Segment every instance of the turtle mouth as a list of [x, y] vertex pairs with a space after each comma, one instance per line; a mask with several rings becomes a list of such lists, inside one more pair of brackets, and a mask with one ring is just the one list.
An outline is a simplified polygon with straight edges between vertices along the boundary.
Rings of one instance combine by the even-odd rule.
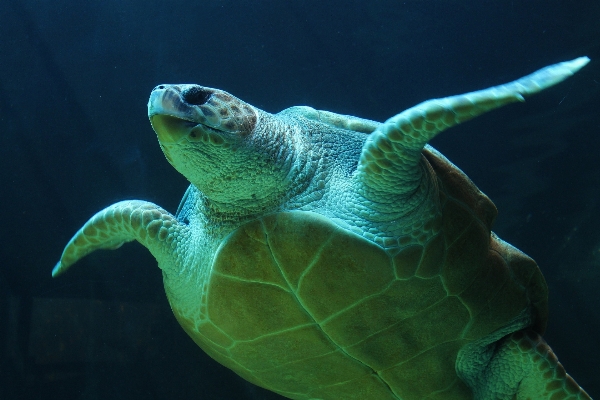
[[[208, 137], [211, 142], [221, 142], [226, 132], [201, 123], [177, 115], [167, 114], [155, 114], [150, 116], [150, 122], [157, 135], [160, 142], [165, 143], [178, 143], [185, 139], [192, 141], [198, 141]], [[221, 137], [221, 140], [215, 140], [214, 136]]]

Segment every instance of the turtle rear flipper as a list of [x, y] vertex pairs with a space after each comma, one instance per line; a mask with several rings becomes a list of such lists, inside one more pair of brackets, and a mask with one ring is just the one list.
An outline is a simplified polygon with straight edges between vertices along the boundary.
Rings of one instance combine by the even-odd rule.
[[472, 387], [476, 398], [510, 398], [518, 400], [525, 399], [535, 400], [558, 399], [591, 400], [590, 396], [568, 375], [551, 349], [539, 334], [531, 329], [526, 329], [507, 336], [499, 341], [493, 356], [488, 365], [481, 373]]

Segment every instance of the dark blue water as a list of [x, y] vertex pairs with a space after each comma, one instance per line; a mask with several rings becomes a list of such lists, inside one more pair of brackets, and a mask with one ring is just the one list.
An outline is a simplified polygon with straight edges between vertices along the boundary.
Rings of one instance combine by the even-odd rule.
[[293, 105], [306, 105], [381, 121], [423, 100], [479, 89], [512, 80], [549, 64], [587, 54], [593, 61], [575, 77], [521, 104], [512, 105], [444, 133], [431, 143], [462, 168], [501, 210], [494, 231], [536, 259], [550, 287], [550, 319], [546, 338], [570, 373], [592, 396], [600, 399], [600, 213], [600, 4], [596, 1], [325, 1], [140, 1], [1, 0], [0, 5], [0, 203], [2, 212], [0, 280], [0, 399], [275, 399], [279, 397], [249, 385], [205, 356], [186, 336], [170, 313], [155, 260], [138, 244], [127, 245], [115, 252], [99, 252], [56, 281], [49, 274], [69, 238], [93, 213], [113, 202], [131, 197], [153, 201], [174, 213], [187, 183], [165, 160], [145, 114], [149, 91], [159, 83], [192, 83], [221, 88], [271, 113]]

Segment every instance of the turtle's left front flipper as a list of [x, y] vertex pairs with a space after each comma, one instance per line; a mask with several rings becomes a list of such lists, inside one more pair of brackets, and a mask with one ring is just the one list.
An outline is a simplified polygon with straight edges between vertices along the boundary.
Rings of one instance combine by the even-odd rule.
[[[136, 240], [149, 249], [152, 254], [160, 261], [174, 258], [160, 257], [167, 252], [171, 252], [171, 242], [175, 239], [184, 237], [190, 233], [186, 225], [179, 223], [169, 212], [154, 204], [146, 201], [132, 200], [119, 202], [108, 207], [94, 215], [74, 236], [66, 246], [60, 260], [53, 269], [51, 276], [55, 277], [63, 273], [73, 264], [88, 254], [99, 249], [116, 249], [124, 243]], [[161, 268], [169, 267], [161, 263]]]
[[[510, 103], [524, 100], [525, 96], [531, 95], [556, 84], [570, 77], [589, 62], [589, 58], [581, 57], [573, 60], [549, 66], [513, 82], [470, 93], [445, 98], [426, 101], [391, 118], [381, 125], [370, 135], [363, 147], [355, 177], [360, 193], [376, 204], [394, 204], [401, 208], [403, 203], [407, 209], [399, 209], [395, 212], [406, 212], [417, 203], [424, 203], [417, 192], [426, 190], [423, 184], [423, 165], [419, 166], [422, 156], [421, 152], [428, 141], [444, 130], [482, 114]], [[405, 201], [398, 201], [399, 197]]]

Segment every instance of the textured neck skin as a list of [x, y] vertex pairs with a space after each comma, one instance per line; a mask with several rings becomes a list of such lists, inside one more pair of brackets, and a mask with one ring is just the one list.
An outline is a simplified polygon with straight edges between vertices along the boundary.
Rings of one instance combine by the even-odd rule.
[[[357, 119], [363, 128], [368, 124], [368, 129], [348, 130], [349, 126], [332, 126], [330, 119], [323, 122], [313, 122], [296, 113], [294, 108], [283, 112], [293, 114], [295, 120], [305, 127], [305, 136], [317, 154], [314, 176], [309, 187], [284, 205], [284, 209], [297, 209], [305, 211], [314, 211], [329, 217], [341, 227], [350, 230], [371, 240], [385, 248], [397, 246], [397, 240], [387, 241], [388, 238], [410, 235], [421, 228], [414, 226], [414, 222], [432, 218], [439, 214], [439, 205], [437, 188], [432, 170], [428, 163], [420, 154], [413, 168], [404, 172], [404, 180], [399, 183], [410, 182], [415, 186], [402, 188], [393, 194], [374, 195], [357, 176], [361, 152], [368, 137], [368, 131], [382, 125], [377, 122]], [[362, 227], [370, 226], [368, 232]]]
[[[425, 213], [429, 218], [438, 213], [437, 189], [430, 166], [425, 159], [420, 157], [415, 168], [404, 175], [415, 186], [396, 194], [374, 197], [356, 177], [360, 155], [368, 134], [333, 126], [330, 121], [321, 121], [306, 117], [304, 110], [294, 107], [273, 115], [259, 110], [260, 128], [242, 142], [235, 151], [218, 149], [210, 155], [213, 164], [207, 166], [218, 171], [217, 175], [201, 162], [192, 164], [191, 173], [185, 174], [182, 166], [177, 167], [194, 184], [194, 195], [185, 201], [185, 208], [196, 210], [188, 214], [202, 215], [201, 230], [218, 241], [247, 221], [268, 213], [287, 210], [315, 211], [329, 217], [342, 227], [356, 232], [387, 248], [383, 238], [412, 234], [413, 221], [422, 220]], [[372, 130], [381, 124], [368, 121]], [[372, 227], [367, 233], [361, 227], [367, 224]], [[229, 181], [231, 176], [238, 176], [236, 181]]]
[[317, 152], [307, 140], [299, 124], [288, 118], [281, 118], [256, 109], [260, 123], [253, 132], [227, 148], [215, 147], [206, 156], [195, 149], [194, 160], [190, 159], [189, 168], [178, 168], [199, 192], [196, 206], [206, 220], [205, 228], [219, 236], [258, 216], [277, 210], [290, 199], [303, 193], [309, 187], [318, 167]]

